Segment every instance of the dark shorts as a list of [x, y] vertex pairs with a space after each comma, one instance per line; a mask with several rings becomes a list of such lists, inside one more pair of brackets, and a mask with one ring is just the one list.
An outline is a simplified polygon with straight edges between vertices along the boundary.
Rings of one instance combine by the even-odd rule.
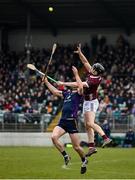
[[69, 119], [71, 120], [64, 119], [60, 119], [59, 123], [56, 125], [58, 126], [65, 130], [66, 132], [70, 134], [77, 133], [78, 133], [78, 127], [77, 120], [75, 119]]

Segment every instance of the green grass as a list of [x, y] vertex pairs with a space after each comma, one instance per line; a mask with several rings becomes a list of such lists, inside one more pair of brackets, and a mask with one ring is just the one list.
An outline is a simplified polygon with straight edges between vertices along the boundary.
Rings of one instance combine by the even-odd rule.
[[72, 159], [70, 164], [67, 169], [62, 168], [63, 163], [63, 159], [59, 153], [55, 148], [39, 147], [0, 147], [0, 179], [11, 178], [16, 178], [20, 179], [25, 178], [31, 179], [30, 178], [40, 179], [38, 178], [49, 179], [115, 179], [113, 178], [120, 179], [135, 179], [135, 149], [126, 149], [112, 148], [98, 149], [98, 153], [89, 158], [88, 170], [86, 174], [82, 175], [80, 173], [80, 161], [79, 157], [72, 148], [67, 148], [67, 152], [71, 155]]

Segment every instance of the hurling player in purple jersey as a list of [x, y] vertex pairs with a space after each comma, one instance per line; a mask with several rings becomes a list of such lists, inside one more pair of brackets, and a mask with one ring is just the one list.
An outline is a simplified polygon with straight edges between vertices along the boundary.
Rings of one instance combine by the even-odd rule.
[[[103, 148], [110, 143], [111, 143], [112, 140], [106, 136], [104, 132], [100, 126], [94, 122], [95, 120], [96, 111], [97, 111], [99, 104], [97, 97], [97, 90], [100, 83], [102, 79], [101, 76], [104, 71], [104, 67], [99, 63], [97, 63], [92, 66], [90, 64], [86, 58], [81, 51], [81, 46], [80, 44], [77, 48], [77, 51], [75, 51], [79, 56], [88, 74], [85, 82], [82, 82], [84, 88], [83, 93], [84, 98], [83, 107], [83, 111], [85, 123], [86, 130], [88, 135], [89, 149], [88, 154], [87, 152], [86, 156], [90, 156], [98, 151], [97, 150], [95, 147], [94, 138], [94, 131], [96, 131], [103, 139], [103, 144], [102, 146]], [[57, 83], [63, 85], [68, 86], [72, 86], [76, 87], [78, 83], [74, 82], [62, 82], [60, 81]]]
[[[77, 91], [73, 91], [69, 90], [61, 91], [56, 88], [51, 84], [48, 82], [47, 78], [44, 78], [45, 85], [46, 85], [52, 94], [60, 97], [63, 98], [63, 103], [62, 114], [60, 119], [57, 125], [53, 130], [52, 135], [52, 141], [55, 146], [60, 152], [63, 156], [64, 157], [65, 165], [67, 165], [68, 164], [70, 160], [70, 156], [66, 153], [64, 146], [60, 141], [59, 138], [65, 134], [65, 133], [69, 133], [69, 134], [73, 147], [80, 157], [82, 162], [81, 167], [81, 174], [83, 174], [85, 173], [87, 169], [87, 165], [88, 161], [85, 156], [85, 154], [82, 147], [80, 145], [80, 140], [78, 135], [77, 118], [77, 114], [79, 107], [79, 105], [82, 99], [82, 91], [83, 87], [79, 80], [80, 80], [78, 75], [76, 73], [75, 75], [79, 89]], [[73, 72], [75, 72], [75, 70], [77, 69], [73, 68]]]

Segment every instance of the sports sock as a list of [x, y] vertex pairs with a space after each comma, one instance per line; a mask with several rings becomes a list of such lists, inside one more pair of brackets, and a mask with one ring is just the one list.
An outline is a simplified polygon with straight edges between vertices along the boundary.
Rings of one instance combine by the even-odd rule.
[[102, 136], [103, 140], [105, 140], [109, 138], [105, 135]]
[[63, 155], [64, 158], [67, 154], [66, 151], [64, 151], [60, 153]]
[[85, 157], [83, 157], [81, 159], [83, 163], [85, 161]]
[[90, 143], [88, 144], [89, 148], [91, 148], [95, 147], [95, 143], [93, 142], [94, 143]]

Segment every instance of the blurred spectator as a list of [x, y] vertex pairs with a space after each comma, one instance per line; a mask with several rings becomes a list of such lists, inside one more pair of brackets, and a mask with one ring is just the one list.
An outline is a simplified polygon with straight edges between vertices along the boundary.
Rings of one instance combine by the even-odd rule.
[[135, 134], [133, 130], [131, 129], [129, 129], [129, 130], [126, 134], [124, 142], [124, 147], [133, 147], [135, 144]]
[[113, 117], [116, 122], [120, 122], [121, 120], [121, 112], [119, 108], [117, 106], [113, 111]]
[[53, 109], [53, 105], [52, 102], [49, 102], [47, 106], [46, 105], [47, 112], [48, 114], [52, 114]]
[[132, 115], [135, 116], [135, 104], [134, 104], [131, 111]]
[[106, 107], [105, 109], [104, 107], [100, 113], [99, 112], [99, 117], [98, 117], [100, 120], [100, 122], [103, 122], [107, 117]]
[[107, 136], [110, 137], [110, 133], [111, 133], [109, 122], [105, 119], [102, 125], [102, 128]]

